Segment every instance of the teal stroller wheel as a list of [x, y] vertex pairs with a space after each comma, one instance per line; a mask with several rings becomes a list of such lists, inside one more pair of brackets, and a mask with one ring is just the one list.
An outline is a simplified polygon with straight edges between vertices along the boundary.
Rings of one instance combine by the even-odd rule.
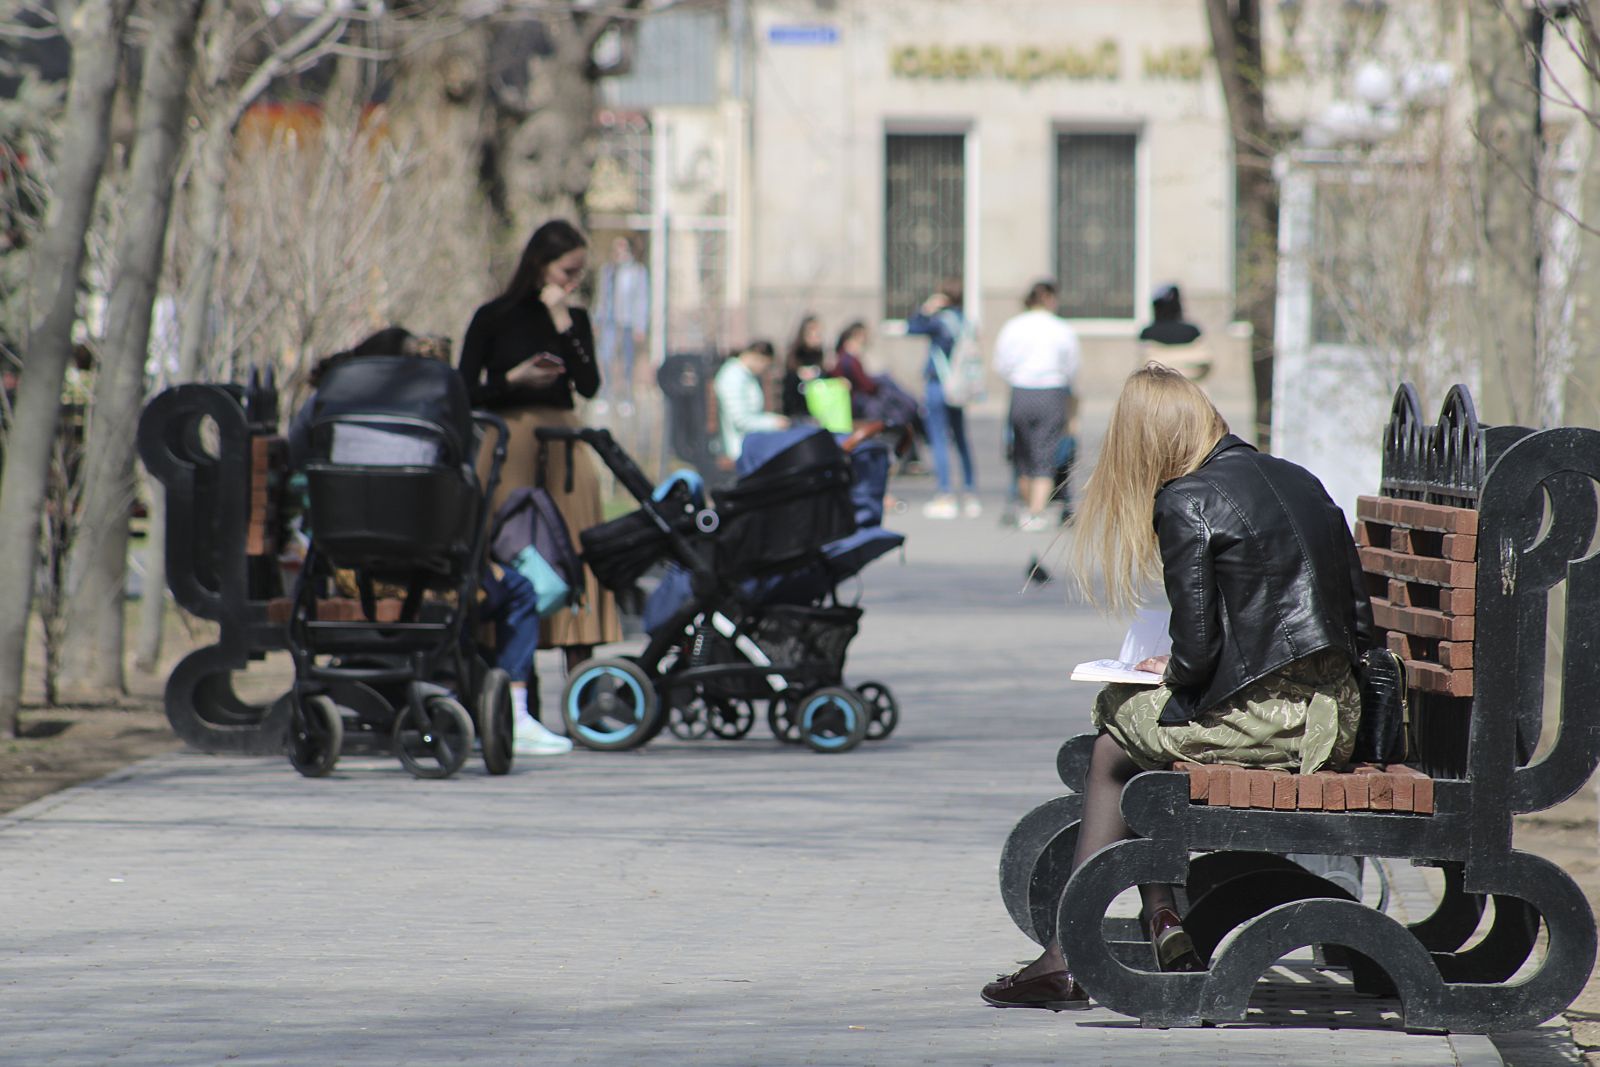
[[841, 686], [830, 686], [811, 692], [800, 701], [796, 718], [800, 739], [815, 751], [826, 753], [846, 752], [860, 744], [866, 735], [870, 714], [860, 697], [854, 690]]
[[584, 747], [597, 750], [623, 750], [642, 744], [656, 734], [661, 713], [660, 701], [651, 678], [638, 664], [628, 659], [609, 658], [586, 661], [577, 667], [569, 678], [562, 697], [562, 713], [570, 738]]

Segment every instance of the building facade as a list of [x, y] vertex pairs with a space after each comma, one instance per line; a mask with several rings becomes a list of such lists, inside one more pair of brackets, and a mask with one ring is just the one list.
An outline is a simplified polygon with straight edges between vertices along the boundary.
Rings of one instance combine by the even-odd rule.
[[1037, 1], [964, 3], [957, 0], [770, 0], [753, 4], [749, 314], [753, 328], [780, 335], [807, 309], [831, 323], [858, 318], [893, 329], [946, 275], [960, 275], [980, 320], [998, 327], [1039, 277], [1059, 279], [1063, 312], [1091, 342], [1106, 338], [1122, 351], [1148, 318], [1149, 294], [1164, 281], [1182, 284], [1192, 315], [1220, 327], [1231, 315], [1233, 256], [1232, 176], [1225, 111], [1210, 65], [1203, 3], [1145, 0], [1106, 5]]

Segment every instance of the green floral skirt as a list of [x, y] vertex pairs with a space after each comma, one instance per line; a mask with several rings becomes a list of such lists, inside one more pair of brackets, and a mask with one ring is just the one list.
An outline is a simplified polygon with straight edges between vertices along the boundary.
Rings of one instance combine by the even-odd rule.
[[1208, 710], [1189, 723], [1165, 726], [1158, 719], [1171, 693], [1166, 686], [1107, 685], [1097, 697], [1093, 710], [1093, 725], [1110, 733], [1135, 762], [1146, 769], [1160, 769], [1177, 761], [1236, 764], [1252, 768], [1279, 769], [1310, 773], [1326, 766], [1343, 766], [1350, 758], [1360, 717], [1360, 692], [1347, 658], [1339, 650], [1325, 649], [1296, 661], [1244, 688], [1223, 704]]

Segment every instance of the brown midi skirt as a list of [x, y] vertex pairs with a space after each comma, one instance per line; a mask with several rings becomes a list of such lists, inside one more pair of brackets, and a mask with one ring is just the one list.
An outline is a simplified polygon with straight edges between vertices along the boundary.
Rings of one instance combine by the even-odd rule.
[[[579, 546], [578, 533], [603, 521], [600, 486], [591, 449], [582, 443], [574, 444], [572, 492], [566, 492], [566, 445], [558, 442], [547, 447], [545, 487], [565, 520], [574, 547]], [[585, 566], [586, 585], [583, 600], [576, 610], [563, 608], [541, 620], [540, 648], [590, 646], [621, 641], [622, 637], [620, 619], [613, 595], [599, 583]], [[512, 490], [534, 485], [539, 444], [533, 431], [539, 427], [582, 427], [581, 422], [574, 411], [542, 407], [499, 410], [510, 431], [506, 458], [493, 502], [496, 510]], [[486, 475], [489, 461], [487, 453], [479, 461], [480, 475]]]

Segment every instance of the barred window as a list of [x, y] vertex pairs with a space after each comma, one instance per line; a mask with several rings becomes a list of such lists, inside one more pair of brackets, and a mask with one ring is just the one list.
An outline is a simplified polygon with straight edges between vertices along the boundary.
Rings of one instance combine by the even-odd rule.
[[1137, 135], [1117, 133], [1064, 133], [1057, 136], [1056, 271], [1059, 286], [1060, 312], [1064, 317], [1125, 319], [1136, 317], [1137, 176], [1136, 169]]
[[898, 320], [909, 316], [944, 277], [962, 276], [965, 252], [965, 137], [961, 134], [888, 134], [886, 139], [885, 252], [885, 317]]

